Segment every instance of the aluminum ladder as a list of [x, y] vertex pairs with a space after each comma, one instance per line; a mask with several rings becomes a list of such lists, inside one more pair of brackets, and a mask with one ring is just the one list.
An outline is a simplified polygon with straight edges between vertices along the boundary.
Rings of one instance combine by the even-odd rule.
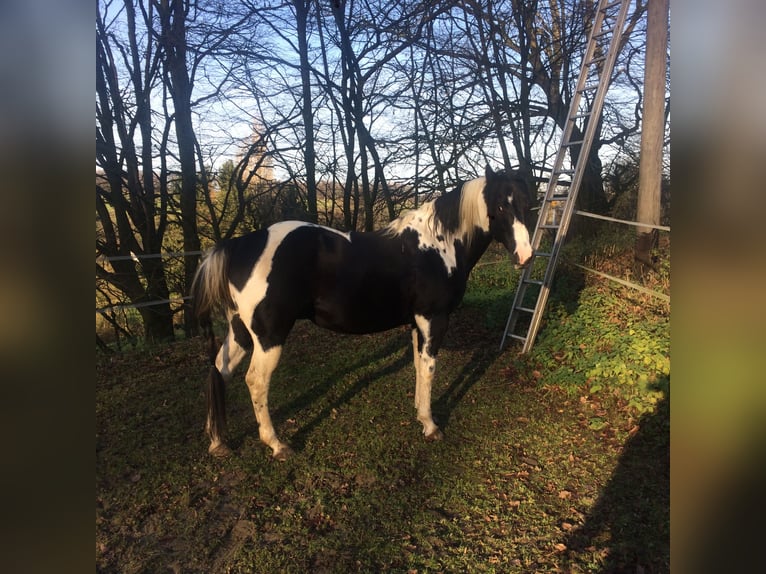
[[[566, 122], [532, 239], [533, 258], [522, 272], [500, 346], [501, 351], [509, 338], [522, 341], [521, 354], [531, 349], [540, 327], [542, 316], [547, 303], [559, 254], [567, 233], [590, 150], [601, 116], [604, 99], [610, 84], [615, 62], [619, 52], [630, 0], [600, 0], [595, 15], [584, 55], [576, 89], [571, 101]], [[525, 334], [516, 332], [521, 316], [530, 317]], [[566, 159], [572, 147], [577, 158], [574, 166]], [[553, 235], [551, 249], [544, 248], [544, 239]], [[569, 181], [561, 180], [561, 176], [570, 177]], [[545, 260], [544, 264], [534, 264], [539, 260]]]

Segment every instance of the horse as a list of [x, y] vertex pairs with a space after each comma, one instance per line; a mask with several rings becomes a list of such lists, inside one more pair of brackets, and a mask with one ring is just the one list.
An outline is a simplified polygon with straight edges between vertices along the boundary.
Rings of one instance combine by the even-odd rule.
[[[447, 331], [449, 316], [463, 299], [470, 271], [494, 239], [504, 245], [518, 268], [527, 264], [533, 255], [530, 240], [531, 190], [516, 170], [493, 172], [488, 164], [483, 177], [477, 177], [401, 216], [375, 232], [345, 232], [308, 222], [283, 221], [239, 237], [224, 240], [205, 253], [196, 272], [192, 288], [192, 307], [209, 348], [211, 367], [206, 386], [207, 418], [205, 428], [210, 441], [208, 452], [217, 457], [231, 453], [225, 442], [225, 388], [237, 366], [249, 351], [253, 351], [245, 377], [258, 425], [260, 440], [272, 450], [272, 457], [284, 461], [293, 451], [279, 439], [272, 424], [268, 406], [269, 384], [289, 333], [298, 319], [307, 319], [324, 328], [350, 334], [379, 332], [405, 325], [411, 328], [415, 374], [415, 407], [427, 441], [444, 438], [431, 413], [431, 390], [437, 355]], [[221, 307], [228, 321], [228, 333], [219, 348], [213, 333], [212, 314]]]

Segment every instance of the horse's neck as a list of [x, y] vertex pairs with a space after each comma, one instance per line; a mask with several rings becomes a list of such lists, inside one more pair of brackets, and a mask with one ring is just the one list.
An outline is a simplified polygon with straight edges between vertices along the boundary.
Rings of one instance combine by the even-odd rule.
[[473, 236], [465, 249], [466, 271], [468, 274], [486, 251], [492, 240], [491, 235], [477, 231], [477, 233]]

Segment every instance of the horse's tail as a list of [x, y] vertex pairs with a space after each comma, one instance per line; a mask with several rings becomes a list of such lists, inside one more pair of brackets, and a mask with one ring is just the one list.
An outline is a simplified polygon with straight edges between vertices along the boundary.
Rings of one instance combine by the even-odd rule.
[[212, 318], [215, 311], [220, 308], [233, 308], [234, 305], [229, 287], [228, 272], [228, 255], [225, 244], [220, 244], [207, 253], [197, 269], [192, 285], [192, 309], [200, 325], [206, 344], [211, 367], [206, 386], [207, 415], [206, 430], [211, 440], [210, 452], [215, 454], [214, 451], [226, 448], [222, 441], [226, 426], [225, 397], [225, 383], [221, 374], [215, 364], [218, 347], [214, 334]]
[[220, 309], [233, 308], [234, 304], [229, 287], [228, 272], [228, 253], [225, 243], [221, 243], [206, 253], [198, 267], [193, 280], [191, 290], [191, 305], [192, 311], [197, 319], [205, 337], [211, 345], [208, 350], [211, 362], [215, 360], [216, 349], [212, 327], [212, 317], [214, 312]]

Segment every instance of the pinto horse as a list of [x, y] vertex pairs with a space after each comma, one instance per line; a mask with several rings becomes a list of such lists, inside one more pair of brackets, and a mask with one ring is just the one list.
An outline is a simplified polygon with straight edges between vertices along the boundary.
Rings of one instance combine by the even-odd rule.
[[[529, 235], [530, 192], [524, 179], [516, 172], [494, 172], [487, 166], [485, 175], [462, 184], [458, 188], [400, 216], [383, 229], [372, 232], [343, 232], [311, 223], [287, 220], [249, 234], [220, 242], [204, 256], [193, 282], [193, 307], [209, 343], [212, 366], [207, 385], [207, 412], [206, 431], [210, 439], [209, 453], [217, 456], [230, 453], [224, 442], [225, 422], [225, 387], [236, 367], [251, 349], [253, 353], [245, 377], [259, 427], [259, 438], [283, 461], [292, 450], [276, 436], [268, 409], [269, 383], [287, 337], [297, 319], [309, 319], [321, 327], [340, 332], [358, 334], [376, 332], [407, 324], [411, 326], [416, 379], [415, 406], [427, 440], [440, 440], [443, 435], [431, 415], [431, 390], [437, 355], [447, 329], [449, 315], [462, 300], [470, 272], [493, 239], [503, 244], [520, 267], [532, 257]], [[221, 306], [228, 320], [228, 333], [217, 353], [210, 314]]]

